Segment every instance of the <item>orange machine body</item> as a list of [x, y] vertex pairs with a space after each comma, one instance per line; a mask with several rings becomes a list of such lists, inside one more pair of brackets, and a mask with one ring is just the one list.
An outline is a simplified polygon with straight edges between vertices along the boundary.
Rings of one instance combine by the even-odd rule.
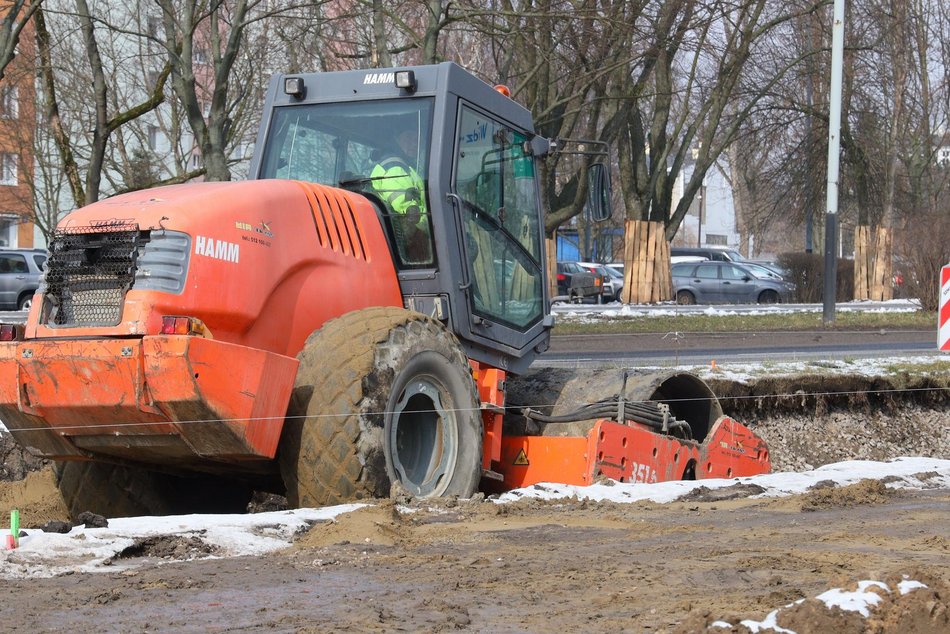
[[473, 371], [480, 394], [485, 435], [483, 450], [483, 468], [491, 481], [488, 487], [495, 491], [504, 491], [546, 482], [583, 486], [591, 485], [600, 477], [631, 483], [652, 483], [677, 480], [740, 477], [769, 473], [771, 466], [767, 444], [745, 426], [727, 416], [720, 416], [700, 441], [686, 440], [656, 432], [644, 425], [631, 421], [620, 423], [600, 419], [586, 436], [502, 436], [502, 429], [505, 400], [503, 371], [473, 363]]
[[[0, 343], [0, 419], [40, 456], [81, 459], [98, 453], [120, 459], [196, 469], [232, 471], [243, 462], [250, 472], [274, 456], [297, 370], [296, 356], [308, 336], [329, 319], [362, 307], [403, 304], [391, 254], [377, 214], [366, 198], [340, 190], [297, 181], [261, 180], [239, 183], [189, 184], [121, 195], [72, 212], [60, 224], [61, 229], [89, 228], [98, 232], [133, 225], [141, 231], [176, 231], [191, 238], [184, 287], [179, 293], [131, 288], [125, 295], [118, 325], [59, 327], [45, 319], [43, 294], [37, 295], [27, 321], [24, 341]], [[207, 328], [208, 337], [160, 334], [165, 315], [198, 318]]]
[[503, 489], [507, 490], [547, 482], [586, 486], [603, 476], [620, 482], [651, 483], [679, 480], [742, 477], [770, 473], [771, 467], [767, 445], [744, 425], [722, 415], [702, 442], [687, 441], [656, 433], [634, 422], [622, 424], [606, 420], [599, 420], [586, 437], [509, 436], [503, 439], [498, 469], [503, 475]]
[[297, 355], [307, 337], [326, 320], [362, 307], [403, 304], [390, 252], [374, 208], [364, 197], [341, 190], [297, 181], [263, 180], [229, 183], [203, 183], [172, 186], [120, 195], [74, 211], [60, 223], [59, 228], [137, 225], [142, 231], [163, 229], [186, 232], [192, 240], [185, 288], [181, 294], [131, 289], [126, 296], [119, 325], [90, 328], [49, 328], [38, 321], [42, 295], [38, 296], [26, 325], [26, 338], [107, 336], [139, 336], [159, 333], [163, 315], [181, 315], [198, 318], [208, 326], [214, 338], [291, 356]]

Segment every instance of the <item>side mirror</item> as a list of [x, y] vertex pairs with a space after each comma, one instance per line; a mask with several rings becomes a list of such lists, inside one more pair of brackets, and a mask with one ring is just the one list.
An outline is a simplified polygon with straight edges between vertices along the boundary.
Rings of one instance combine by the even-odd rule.
[[541, 136], [535, 135], [529, 140], [524, 142], [523, 146], [523, 150], [526, 155], [538, 157], [544, 157], [548, 155], [552, 152], [552, 144], [550, 140]]
[[587, 204], [591, 219], [596, 222], [602, 222], [612, 217], [611, 200], [611, 191], [608, 171], [604, 163], [594, 163], [587, 169], [588, 185], [588, 197]]

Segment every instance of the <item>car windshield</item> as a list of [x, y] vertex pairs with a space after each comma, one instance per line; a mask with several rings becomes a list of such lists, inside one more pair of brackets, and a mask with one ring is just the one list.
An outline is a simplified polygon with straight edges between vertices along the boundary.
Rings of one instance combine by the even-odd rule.
[[766, 267], [746, 262], [742, 265], [756, 277], [760, 279], [776, 279], [781, 277]]

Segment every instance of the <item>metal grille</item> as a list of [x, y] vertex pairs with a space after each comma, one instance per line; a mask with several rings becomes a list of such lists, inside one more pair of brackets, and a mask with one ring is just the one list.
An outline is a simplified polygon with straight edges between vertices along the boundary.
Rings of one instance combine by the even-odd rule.
[[117, 325], [121, 318], [124, 296], [133, 283], [139, 250], [149, 239], [149, 232], [139, 231], [137, 225], [111, 225], [107, 227], [77, 227], [57, 230], [50, 242], [45, 285], [44, 322], [51, 326], [104, 326]]

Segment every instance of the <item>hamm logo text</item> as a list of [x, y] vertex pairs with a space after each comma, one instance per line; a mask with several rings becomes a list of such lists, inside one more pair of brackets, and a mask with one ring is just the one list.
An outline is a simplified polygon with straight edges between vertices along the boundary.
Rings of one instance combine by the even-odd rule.
[[232, 243], [202, 236], [196, 236], [195, 241], [195, 254], [202, 255], [229, 262], [239, 263], [239, 244]]

